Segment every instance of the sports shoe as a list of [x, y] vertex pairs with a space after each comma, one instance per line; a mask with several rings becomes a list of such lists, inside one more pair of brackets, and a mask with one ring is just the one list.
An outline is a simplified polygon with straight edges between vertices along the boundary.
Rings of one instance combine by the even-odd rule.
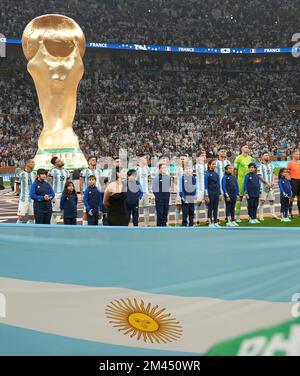
[[277, 219], [281, 219], [279, 217], [275, 215], [276, 216], [272, 216], [272, 219], [279, 220]]
[[222, 228], [222, 227], [219, 223], [215, 223], [214, 226], [216, 228]]
[[254, 223], [259, 224], [260, 222], [258, 219], [254, 219]]
[[215, 224], [213, 223], [211, 223], [207, 226], [210, 228], [215, 228]]
[[240, 224], [236, 223], [236, 221], [234, 221], [230, 222], [232, 223], [233, 227], [239, 227], [239, 225]]
[[249, 222], [251, 224], [255, 224], [256, 223], [254, 219], [250, 219]]
[[265, 218], [261, 217], [260, 216], [259, 221], [264, 221], [264, 219]]
[[231, 221], [227, 221], [229, 222], [226, 222], [226, 227], [233, 227], [234, 226]]
[[238, 216], [236, 220], [236, 222], [241, 223], [242, 221], [239, 216]]

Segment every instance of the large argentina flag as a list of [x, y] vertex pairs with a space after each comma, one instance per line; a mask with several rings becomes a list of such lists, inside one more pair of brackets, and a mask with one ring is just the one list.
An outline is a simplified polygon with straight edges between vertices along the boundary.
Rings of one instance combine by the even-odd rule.
[[179, 355], [206, 354], [210, 348], [223, 341], [284, 322], [292, 319], [292, 296], [300, 292], [300, 229], [257, 229], [159, 228], [68, 227], [62, 226], [0, 225], [0, 355]]

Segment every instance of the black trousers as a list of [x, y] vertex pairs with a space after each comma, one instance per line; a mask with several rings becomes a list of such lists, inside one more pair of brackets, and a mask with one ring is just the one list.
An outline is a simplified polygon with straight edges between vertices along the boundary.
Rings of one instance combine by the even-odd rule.
[[195, 207], [194, 203], [183, 203], [182, 208], [182, 226], [188, 226], [186, 225], [193, 226], [194, 224], [194, 215]]
[[139, 222], [139, 203], [134, 204], [130, 204], [126, 202], [126, 207], [128, 222], [129, 225], [131, 217], [132, 215], [132, 221], [134, 226], [138, 226]]
[[52, 206], [41, 205], [38, 203], [34, 203], [34, 213], [35, 223], [38, 224], [50, 224], [51, 220], [52, 212]]
[[284, 217], [288, 217], [289, 205], [289, 199], [288, 197], [284, 197], [282, 193], [280, 195], [281, 210], [281, 214], [282, 213]]
[[251, 219], [256, 219], [257, 217], [257, 212], [259, 201], [259, 197], [250, 197], [248, 201], [248, 214]]
[[219, 192], [209, 192], [209, 197], [210, 201], [208, 205], [207, 204], [208, 212], [208, 219], [210, 220], [211, 224], [212, 222], [217, 223], [218, 221], [218, 214], [219, 196]]
[[98, 210], [93, 209], [93, 214], [94, 215], [90, 216], [87, 211], [87, 220], [89, 227], [90, 225], [97, 226], [98, 226], [99, 214]]
[[77, 219], [76, 217], [74, 218], [64, 218], [64, 225], [77, 225]]
[[293, 196], [293, 197], [298, 196], [300, 196], [300, 179], [291, 179], [291, 185]]
[[235, 221], [235, 207], [237, 199], [236, 195], [229, 195], [230, 200], [229, 203], [226, 199], [226, 197], [224, 197], [226, 209], [226, 217], [227, 219], [231, 218], [231, 221]]
[[[300, 195], [300, 179], [291, 179], [291, 184], [293, 197], [296, 197], [296, 195], [299, 199]], [[293, 206], [293, 202], [289, 203], [289, 211], [292, 215]], [[297, 205], [299, 214], [300, 216], [300, 200], [297, 200]]]
[[108, 214], [109, 213], [105, 212], [103, 214], [103, 226], [109, 226], [108, 218]]
[[169, 201], [170, 197], [168, 196], [165, 198], [156, 199], [155, 202], [157, 217], [157, 226], [161, 226], [166, 227], [168, 219], [169, 205]]

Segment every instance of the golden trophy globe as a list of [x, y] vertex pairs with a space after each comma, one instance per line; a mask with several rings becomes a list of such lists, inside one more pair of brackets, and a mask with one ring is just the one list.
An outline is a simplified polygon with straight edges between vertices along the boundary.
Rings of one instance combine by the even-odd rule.
[[50, 161], [53, 156], [58, 156], [63, 160], [67, 169], [75, 169], [87, 166], [87, 162], [79, 146], [78, 138], [72, 127], [76, 109], [76, 99], [78, 86], [84, 72], [83, 57], [85, 52], [86, 42], [83, 32], [77, 23], [70, 18], [62, 15], [48, 14], [33, 19], [25, 28], [22, 38], [22, 46], [24, 54], [28, 62], [27, 68], [34, 81], [43, 120], [43, 128], [38, 141], [38, 150], [35, 158], [36, 168], [52, 168]]

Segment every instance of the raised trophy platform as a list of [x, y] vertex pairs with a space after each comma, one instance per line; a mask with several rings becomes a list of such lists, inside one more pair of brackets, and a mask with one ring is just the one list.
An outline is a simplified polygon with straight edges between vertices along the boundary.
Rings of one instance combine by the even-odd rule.
[[73, 148], [43, 149], [39, 148], [34, 159], [35, 161], [35, 169], [43, 168], [48, 170], [52, 168], [51, 159], [52, 157], [56, 156], [64, 161], [64, 168], [68, 170], [80, 169], [88, 166], [86, 159], [80, 148]]

